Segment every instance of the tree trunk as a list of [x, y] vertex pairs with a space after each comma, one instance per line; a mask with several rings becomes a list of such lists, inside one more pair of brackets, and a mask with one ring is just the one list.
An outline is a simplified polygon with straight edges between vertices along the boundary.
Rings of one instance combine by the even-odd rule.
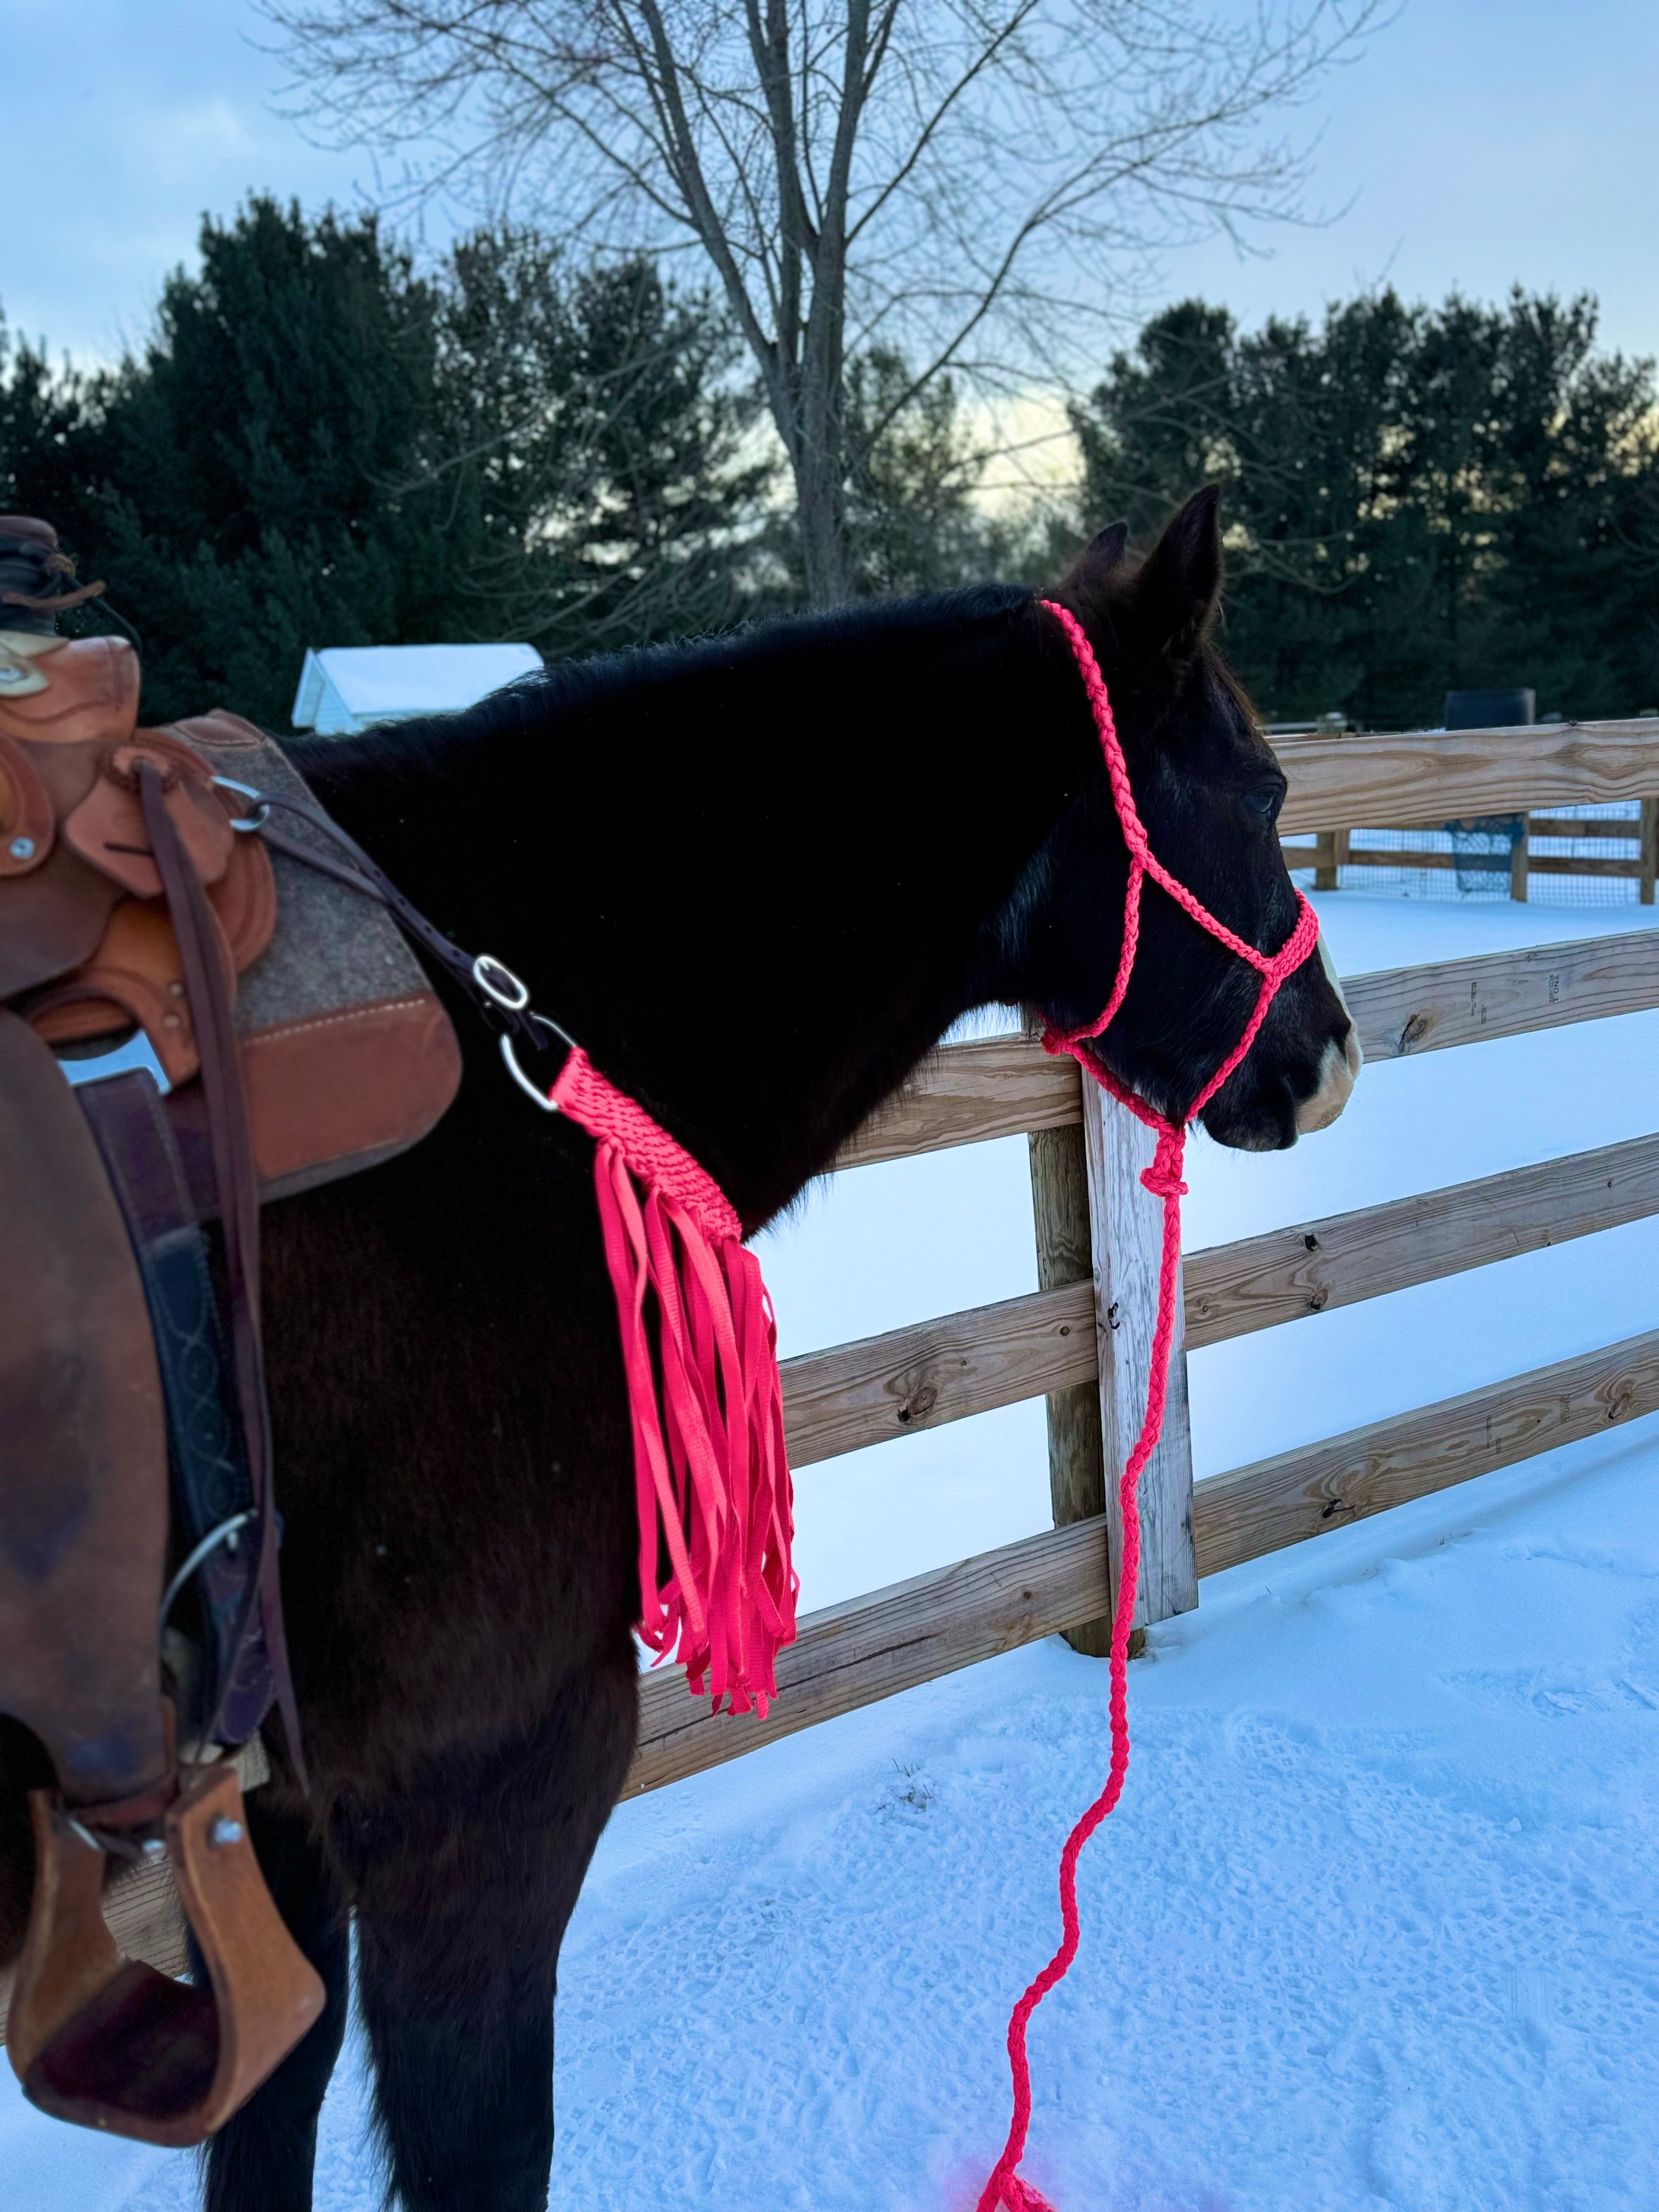
[[852, 574], [842, 457], [837, 446], [808, 438], [793, 465], [798, 518], [808, 604], [816, 609], [842, 605], [852, 597]]

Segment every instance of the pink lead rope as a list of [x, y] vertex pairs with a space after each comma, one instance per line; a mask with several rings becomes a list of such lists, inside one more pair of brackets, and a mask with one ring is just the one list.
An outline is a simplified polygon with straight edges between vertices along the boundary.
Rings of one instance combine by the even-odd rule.
[[1115, 979], [1105, 1008], [1091, 1025], [1067, 1033], [1051, 1030], [1043, 1038], [1047, 1051], [1070, 1054], [1083, 1070], [1158, 1135], [1154, 1160], [1139, 1180], [1164, 1206], [1159, 1287], [1146, 1416], [1119, 1482], [1123, 1545], [1109, 1656], [1110, 1767], [1105, 1786], [1066, 1838], [1059, 1869], [1063, 1941], [1012, 2009], [1007, 2039], [1013, 2087], [1013, 2114], [1006, 2142], [978, 2201], [977, 2212], [1054, 2212], [1045, 2198], [1017, 2172], [1024, 2153], [1032, 2107], [1026, 2029], [1035, 2008], [1069, 1970], [1080, 1941], [1075, 1873], [1082, 1850], [1119, 1801], [1127, 1771], [1127, 1662], [1140, 1559], [1138, 1481], [1158, 1441], [1164, 1413], [1181, 1244], [1180, 1200], [1188, 1188], [1182, 1178], [1186, 1127], [1161, 1115], [1115, 1082], [1083, 1046], [1104, 1031], [1123, 1003], [1137, 954], [1143, 888], [1148, 876], [1205, 930], [1261, 974], [1261, 982], [1255, 1006], [1240, 1040], [1187, 1110], [1194, 1121], [1247, 1056], [1282, 982], [1312, 953], [1318, 934], [1317, 917], [1300, 891], [1297, 926], [1277, 955], [1264, 955], [1229, 929], [1165, 869], [1152, 852], [1136, 807], [1105, 684], [1089, 641], [1076, 617], [1054, 602], [1042, 601], [1068, 638], [1092, 711], [1129, 860], [1122, 947]]

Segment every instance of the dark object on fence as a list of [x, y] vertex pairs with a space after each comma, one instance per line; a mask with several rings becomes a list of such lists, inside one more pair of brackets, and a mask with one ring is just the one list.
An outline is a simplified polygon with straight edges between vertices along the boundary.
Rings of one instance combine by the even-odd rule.
[[1533, 724], [1535, 719], [1535, 692], [1531, 687], [1502, 687], [1491, 689], [1450, 690], [1445, 695], [1444, 726], [1448, 731], [1483, 728], [1499, 728]]
[[[1527, 836], [1525, 814], [1485, 816], [1446, 823], [1457, 860], [1456, 875], [1459, 895], [1486, 893], [1509, 895], [1514, 854]], [[1535, 691], [1528, 686], [1448, 691], [1445, 697], [1444, 726], [1447, 730], [1498, 728], [1533, 724], [1535, 718]]]

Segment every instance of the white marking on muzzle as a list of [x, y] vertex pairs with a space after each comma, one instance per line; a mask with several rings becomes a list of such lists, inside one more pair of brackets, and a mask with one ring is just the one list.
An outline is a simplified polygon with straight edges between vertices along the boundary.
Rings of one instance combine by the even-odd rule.
[[[1347, 1103], [1363, 1065], [1363, 1053], [1350, 1012], [1349, 1026], [1342, 1047], [1328, 1042], [1322, 1060], [1319, 1086], [1297, 1109], [1296, 1126], [1298, 1134], [1310, 1133], [1326, 1127], [1340, 1115]], [[1326, 976], [1346, 1013], [1350, 1011], [1322, 934], [1317, 941], [1317, 949]]]

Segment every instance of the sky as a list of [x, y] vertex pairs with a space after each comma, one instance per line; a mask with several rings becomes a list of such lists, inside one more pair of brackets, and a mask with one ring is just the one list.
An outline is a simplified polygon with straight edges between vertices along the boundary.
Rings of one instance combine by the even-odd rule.
[[[1224, 242], [1188, 248], [1168, 258], [1163, 282], [1169, 299], [1197, 293], [1227, 303], [1250, 323], [1271, 311], [1318, 313], [1326, 301], [1386, 280], [1412, 296], [1439, 298], [1455, 284], [1474, 297], [1499, 297], [1512, 283], [1598, 294], [1608, 343], [1659, 355], [1659, 292], [1652, 241], [1659, 191], [1659, 136], [1651, 121], [1659, 70], [1659, 8], [1647, 0], [1407, 0], [1358, 63], [1327, 78], [1291, 127], [1319, 137], [1308, 204], [1327, 218], [1315, 228], [1261, 234], [1261, 256], [1243, 259]], [[0, 0], [11, 214], [0, 231], [0, 306], [12, 328], [82, 357], [110, 356], [143, 337], [164, 275], [191, 255], [202, 211], [228, 213], [251, 187], [297, 196], [309, 208], [376, 199], [380, 183], [372, 154], [319, 149], [276, 105], [283, 70], [246, 0]]]

